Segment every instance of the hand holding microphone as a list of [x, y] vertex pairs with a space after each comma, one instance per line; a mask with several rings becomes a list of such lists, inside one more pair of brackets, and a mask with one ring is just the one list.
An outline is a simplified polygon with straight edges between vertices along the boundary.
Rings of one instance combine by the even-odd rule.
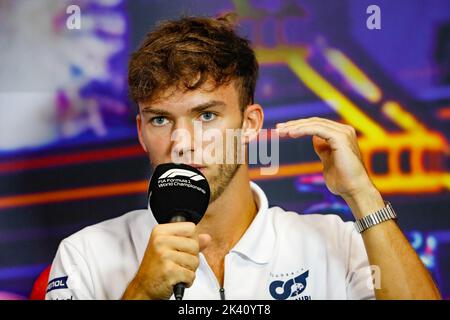
[[199, 253], [206, 247], [210, 240], [210, 236], [206, 234], [198, 234], [196, 226], [203, 216], [209, 204], [210, 192], [208, 182], [200, 171], [187, 165], [168, 163], [156, 167], [151, 180], [149, 190], [150, 206], [155, 217], [159, 224], [152, 231], [147, 248], [139, 269], [135, 277], [128, 287], [123, 297], [125, 299], [169, 299], [173, 292], [176, 299], [181, 300], [185, 287], [190, 287], [195, 279], [195, 272], [199, 264]]

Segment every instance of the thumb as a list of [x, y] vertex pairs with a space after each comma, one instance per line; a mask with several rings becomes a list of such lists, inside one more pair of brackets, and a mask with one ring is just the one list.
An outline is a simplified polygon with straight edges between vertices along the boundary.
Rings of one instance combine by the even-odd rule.
[[322, 161], [326, 155], [330, 154], [332, 150], [331, 147], [328, 142], [324, 139], [317, 136], [313, 136], [312, 139], [313, 147], [316, 153]]
[[199, 237], [199, 241], [200, 251], [202, 251], [207, 247], [211, 240], [211, 236], [208, 234], [199, 234], [198, 239]]

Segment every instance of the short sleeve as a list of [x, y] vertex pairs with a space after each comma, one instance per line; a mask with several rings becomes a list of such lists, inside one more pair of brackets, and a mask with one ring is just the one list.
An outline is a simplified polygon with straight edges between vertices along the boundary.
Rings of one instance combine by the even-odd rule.
[[76, 247], [66, 240], [63, 240], [60, 245], [53, 261], [49, 277], [49, 280], [46, 292], [46, 300], [87, 300], [94, 299], [92, 280], [88, 266], [82, 255]]
[[351, 300], [366, 300], [375, 299], [375, 295], [372, 274], [372, 269], [369, 263], [368, 257], [362, 237], [356, 230], [352, 222], [348, 222], [347, 225], [349, 236], [348, 267], [348, 271], [346, 280], [347, 286], [347, 298]]

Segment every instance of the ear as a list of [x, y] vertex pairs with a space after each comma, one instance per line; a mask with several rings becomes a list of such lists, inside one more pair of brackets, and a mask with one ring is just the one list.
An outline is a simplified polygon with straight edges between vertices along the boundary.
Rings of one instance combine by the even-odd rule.
[[264, 114], [261, 105], [257, 104], [248, 105], [243, 114], [243, 127], [242, 125], [243, 132], [243, 142], [248, 143], [257, 138], [258, 135], [263, 125], [264, 118]]
[[136, 123], [138, 135], [139, 141], [141, 146], [144, 150], [147, 154], [148, 152], [146, 146], [144, 142], [144, 139], [142, 129], [143, 131], [142, 124], [142, 118], [140, 112], [139, 112], [136, 117]]

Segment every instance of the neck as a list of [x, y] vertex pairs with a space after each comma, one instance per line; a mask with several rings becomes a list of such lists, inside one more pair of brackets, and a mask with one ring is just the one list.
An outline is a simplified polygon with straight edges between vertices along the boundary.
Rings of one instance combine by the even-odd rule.
[[211, 242], [208, 246], [209, 251], [220, 249], [225, 255], [239, 240], [245, 232], [253, 220], [257, 212], [257, 207], [254, 200], [249, 181], [248, 168], [246, 165], [242, 165], [238, 170], [230, 183], [219, 198], [209, 205], [208, 209], [198, 226], [199, 233], [207, 233], [212, 237]]

